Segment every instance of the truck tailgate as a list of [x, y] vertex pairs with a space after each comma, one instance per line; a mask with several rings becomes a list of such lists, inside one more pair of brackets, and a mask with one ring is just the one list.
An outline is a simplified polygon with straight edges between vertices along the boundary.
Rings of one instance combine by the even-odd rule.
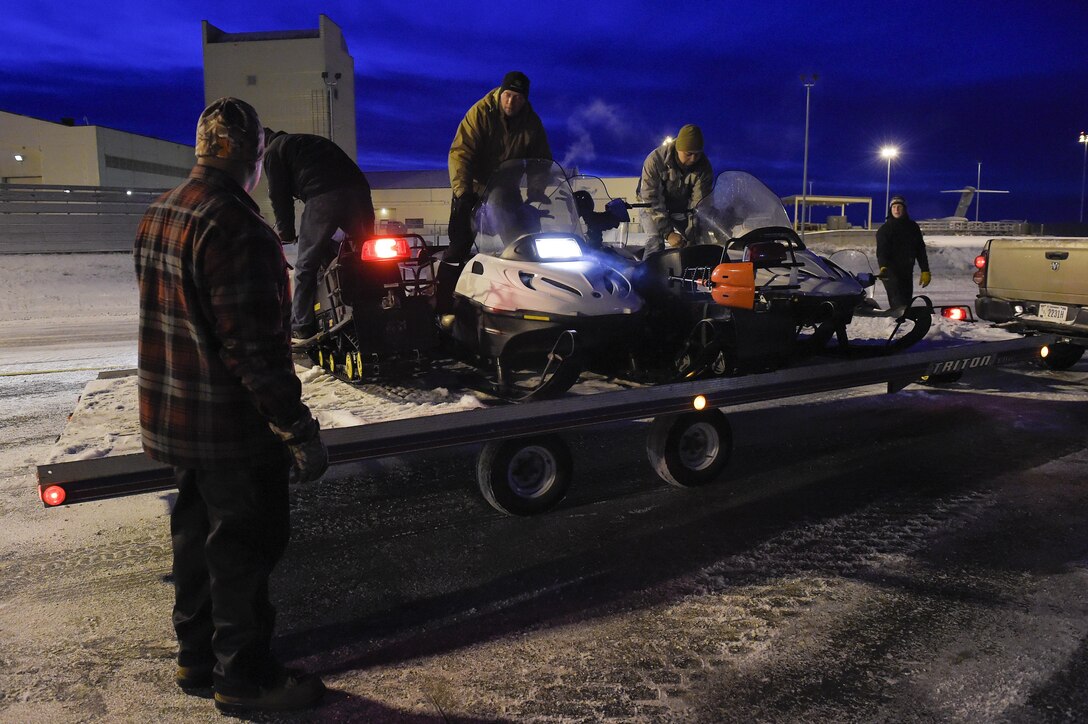
[[1088, 276], [1088, 239], [1022, 238], [996, 238], [990, 240], [986, 287], [991, 296], [1014, 300], [1041, 300], [1063, 304], [1081, 306], [1088, 305], [1088, 285], [1084, 284]]

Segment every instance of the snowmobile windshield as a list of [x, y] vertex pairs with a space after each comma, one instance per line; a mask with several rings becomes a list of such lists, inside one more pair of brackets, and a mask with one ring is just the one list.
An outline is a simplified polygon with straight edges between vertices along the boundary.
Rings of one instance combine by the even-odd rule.
[[604, 245], [613, 246], [625, 246], [627, 242], [628, 230], [627, 224], [632, 220], [630, 211], [632, 207], [624, 198], [613, 198], [603, 180], [597, 176], [578, 175], [570, 178], [570, 184], [573, 191], [577, 209], [586, 233], [586, 238], [591, 248], [600, 248]]
[[718, 175], [711, 194], [703, 199], [694, 210], [703, 243], [727, 244], [730, 240], [739, 238], [756, 229], [771, 227], [789, 227], [793, 226], [778, 196], [751, 174], [735, 171], [727, 171]]
[[476, 242], [480, 253], [497, 253], [523, 236], [543, 232], [565, 234], [583, 238], [583, 231], [572, 190], [564, 170], [555, 161], [544, 159], [520, 159], [505, 162], [491, 176], [475, 214]]

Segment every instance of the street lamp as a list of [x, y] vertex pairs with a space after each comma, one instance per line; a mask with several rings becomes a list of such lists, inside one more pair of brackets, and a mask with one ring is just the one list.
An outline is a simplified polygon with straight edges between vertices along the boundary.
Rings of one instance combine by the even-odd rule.
[[802, 200], [800, 210], [797, 221], [799, 225], [802, 238], [804, 237], [805, 229], [804, 219], [806, 218], [805, 209], [807, 202], [807, 198], [806, 189], [808, 188], [807, 177], [807, 171], [809, 136], [810, 102], [810, 95], [811, 89], [818, 77], [815, 73], [811, 75], [802, 75], [801, 80], [805, 89], [806, 100], [805, 123], [803, 169], [802, 192]]
[[1085, 173], [1088, 168], [1088, 133], [1082, 131], [1079, 136], [1078, 142], [1084, 145], [1084, 160], [1082, 164], [1082, 186], [1080, 212], [1080, 222], [1084, 223], [1085, 189]]
[[885, 146], [880, 149], [880, 156], [887, 160], [886, 196], [885, 207], [887, 211], [890, 198], [890, 169], [892, 160], [898, 156], [899, 151], [897, 147], [893, 146]]

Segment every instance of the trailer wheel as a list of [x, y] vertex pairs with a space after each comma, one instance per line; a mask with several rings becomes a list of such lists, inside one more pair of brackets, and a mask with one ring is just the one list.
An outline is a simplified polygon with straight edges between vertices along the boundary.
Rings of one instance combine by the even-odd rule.
[[715, 409], [654, 418], [647, 442], [648, 457], [655, 471], [664, 481], [679, 487], [693, 487], [708, 484], [717, 478], [728, 463], [732, 450], [732, 437], [731, 428], [725, 415], [719, 410]]
[[572, 458], [567, 444], [557, 434], [533, 437], [515, 438], [486, 443], [477, 461], [477, 481], [483, 496], [496, 509], [505, 514], [527, 516], [546, 512], [561, 501], [570, 485], [572, 474]]
[[1073, 366], [1084, 354], [1085, 348], [1079, 345], [1068, 342], [1059, 342], [1049, 346], [1048, 355], [1040, 358], [1041, 363], [1046, 369], [1058, 371], [1067, 369]]

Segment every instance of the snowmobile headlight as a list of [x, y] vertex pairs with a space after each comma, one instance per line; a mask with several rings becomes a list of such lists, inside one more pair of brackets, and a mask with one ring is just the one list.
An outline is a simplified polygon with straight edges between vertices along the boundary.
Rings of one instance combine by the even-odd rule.
[[361, 245], [360, 256], [362, 261], [380, 261], [403, 260], [409, 259], [411, 254], [407, 239], [400, 237], [380, 237], [365, 240]]
[[537, 258], [541, 261], [555, 261], [580, 259], [583, 255], [582, 249], [577, 240], [572, 237], [549, 237], [537, 237], [533, 242]]

